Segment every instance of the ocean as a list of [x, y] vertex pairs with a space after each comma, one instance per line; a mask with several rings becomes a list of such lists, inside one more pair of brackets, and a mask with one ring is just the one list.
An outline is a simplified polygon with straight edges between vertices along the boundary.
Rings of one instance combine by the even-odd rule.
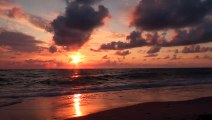
[[42, 97], [68, 95], [80, 93], [92, 93], [97, 92], [118, 91], [125, 90], [155, 88], [175, 87], [180, 86], [180, 87], [185, 86], [212, 84], [212, 68], [200, 68], [202, 69], [194, 68], [165, 68], [161, 69], [90, 69], [68, 70], [0, 70], [0, 98], [4, 99], [9, 98], [17, 98], [38, 97]]

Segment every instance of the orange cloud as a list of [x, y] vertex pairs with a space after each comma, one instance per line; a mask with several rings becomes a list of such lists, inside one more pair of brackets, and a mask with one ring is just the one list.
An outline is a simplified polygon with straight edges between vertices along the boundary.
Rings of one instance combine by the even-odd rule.
[[33, 15], [24, 11], [21, 7], [16, 4], [4, 1], [5, 2], [0, 3], [0, 17], [8, 17], [10, 19], [15, 19], [22, 22], [22, 23], [27, 22], [31, 24], [33, 26], [37, 28], [49, 31], [51, 31], [50, 21], [45, 19], [38, 16]]

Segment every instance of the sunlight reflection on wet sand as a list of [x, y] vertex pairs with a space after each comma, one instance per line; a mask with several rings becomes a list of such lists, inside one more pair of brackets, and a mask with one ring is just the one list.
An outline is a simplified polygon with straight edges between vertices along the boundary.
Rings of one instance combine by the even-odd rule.
[[75, 112], [75, 117], [78, 117], [82, 115], [80, 107], [81, 95], [82, 94], [74, 94], [73, 100], [74, 104]]
[[207, 96], [212, 96], [212, 89], [211, 85], [205, 85], [203, 86], [194, 86], [188, 87], [168, 88], [137, 90], [115, 91], [110, 92], [88, 93], [83, 93], [85, 94], [80, 93], [72, 95], [64, 96], [52, 97], [30, 98], [26, 100], [21, 103], [11, 106], [5, 107], [4, 109], [0, 109], [1, 119], [4, 120], [12, 119], [23, 118], [23, 120], [37, 120], [52, 119], [50, 120], [56, 119], [60, 120], [63, 119], [76, 117], [83, 116], [94, 113], [114, 108], [126, 106], [135, 104], [140, 103], [156, 101], [175, 101], [184, 100], [202, 97]]
[[190, 87], [193, 89], [188, 88], [187, 92], [183, 92], [177, 91], [180, 89], [165, 89], [167, 88], [162, 89], [158, 89], [140, 90], [133, 90], [123, 91], [113, 92], [93, 93], [79, 94], [70, 95], [69, 98], [69, 103], [72, 105], [69, 105], [62, 110], [61, 108], [60, 111], [65, 113], [62, 115], [70, 118], [73, 117], [78, 117], [83, 116], [100, 111], [101, 111], [113, 108], [131, 105], [139, 103], [157, 101], [168, 101], [185, 100], [190, 98], [194, 98], [198, 96], [206, 96], [211, 93], [205, 93], [205, 95], [203, 95], [201, 91], [200, 91], [194, 87]]

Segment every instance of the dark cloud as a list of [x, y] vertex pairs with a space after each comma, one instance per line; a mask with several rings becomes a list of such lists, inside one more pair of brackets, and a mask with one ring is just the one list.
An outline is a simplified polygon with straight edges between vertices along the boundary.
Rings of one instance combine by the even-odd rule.
[[202, 47], [199, 45], [190, 45], [192, 46], [187, 46], [183, 48], [182, 53], [195, 53], [208, 52], [212, 52], [212, 47]]
[[101, 66], [101, 68], [115, 68], [113, 67], [124, 68], [129, 67], [130, 64], [124, 63], [118, 60], [117, 61], [115, 60], [111, 60], [107, 59], [109, 60], [103, 61], [103, 62], [96, 65], [97, 66]]
[[[91, 5], [101, 1], [103, 0], [75, 0], [76, 3], [81, 4], [86, 4]], [[66, 0], [67, 4], [69, 4], [74, 0]]]
[[34, 37], [18, 32], [4, 31], [3, 31], [1, 32], [0, 33], [0, 46], [3, 47], [8, 47], [9, 50], [15, 52], [37, 52], [43, 49], [45, 48], [39, 46], [37, 45], [44, 43], [41, 41], [36, 40]]
[[149, 54], [144, 57], [157, 57], [159, 55], [157, 54], [156, 54], [152, 53], [154, 54]]
[[90, 48], [90, 51], [97, 52], [101, 52], [101, 50], [97, 49]]
[[129, 36], [126, 37], [128, 38], [126, 38], [128, 42], [124, 42], [120, 41], [116, 42], [114, 41], [110, 43], [104, 44], [101, 45], [100, 49], [109, 50], [117, 50], [128, 49], [137, 47], [141, 47], [146, 45], [148, 44], [146, 40], [147, 39], [145, 39], [141, 36], [142, 32], [136, 31], [132, 31], [134, 32], [131, 32]]
[[106, 55], [101, 58], [103, 59], [109, 59], [108, 55]]
[[201, 23], [204, 18], [209, 14], [211, 14], [212, 6], [212, 1], [210, 0], [144, 0], [140, 1], [138, 5], [137, 5], [133, 14], [133, 18], [131, 24], [131, 25], [143, 30], [159, 30], [169, 28], [178, 28], [192, 26]]
[[24, 63], [33, 64], [39, 64], [37, 63], [42, 64], [43, 64], [51, 62], [54, 62], [54, 60], [41, 60], [33, 59], [29, 59], [24, 61], [26, 62]]
[[192, 28], [188, 31], [189, 30], [177, 30], [176, 33], [177, 31], [177, 36], [174, 37], [173, 40], [169, 41], [165, 41], [161, 43], [164, 47], [175, 46], [179, 46], [188, 45], [204, 43], [212, 42], [212, 21], [208, 20], [206, 21], [205, 21], [201, 24], [197, 26]]
[[144, 32], [134, 31], [127, 37], [127, 41], [129, 42], [121, 42], [121, 41], [104, 44], [101, 45], [100, 49], [113, 50], [117, 50], [128, 49], [137, 47], [150, 46], [173, 47], [171, 46], [181, 46], [197, 44], [204, 43], [212, 42], [212, 21], [208, 20], [205, 20], [204, 22], [196, 26], [186, 30], [176, 30], [176, 36], [174, 36], [171, 40], [167, 40], [164, 36], [165, 35], [160, 35], [156, 32], [155, 32], [151, 34], [146, 34], [146, 38], [141, 35]]
[[197, 56], [194, 57], [194, 59], [201, 59], [212, 60], [212, 57], [208, 55], [202, 56], [202, 57], [197, 55]]
[[157, 43], [161, 42], [162, 39], [161, 36], [159, 36], [157, 32], [156, 32], [152, 34], [146, 34], [146, 38], [143, 36], [142, 35], [143, 32], [138, 31], [134, 31], [132, 32], [131, 32], [129, 36], [126, 37], [127, 42], [117, 41], [119, 42], [113, 42], [105, 44], [102, 44], [100, 48], [100, 49], [111, 50], [120, 50], [133, 48], [147, 46], [154, 46], [152, 45], [161, 46]]
[[129, 50], [125, 50], [127, 51], [117, 51], [116, 54], [117, 55], [125, 57], [126, 56], [130, 54], [131, 54]]
[[57, 52], [57, 47], [54, 45], [53, 45], [49, 47], [49, 51], [50, 53], [54, 53]]
[[56, 45], [63, 46], [67, 46], [71, 49], [79, 49], [82, 45], [88, 41], [94, 29], [104, 24], [103, 20], [110, 15], [107, 8], [102, 5], [98, 6], [97, 10], [91, 6], [98, 0], [75, 0], [73, 1], [68, 1], [67, 4], [68, 5], [66, 9], [65, 14], [61, 16], [59, 16], [52, 22], [53, 32], [54, 30], [54, 35], [53, 39]]
[[156, 53], [160, 51], [161, 47], [159, 46], [153, 46], [146, 52], [149, 54]]
[[[130, 33], [130, 35], [126, 37], [127, 42], [118, 41], [116, 42], [114, 41], [110, 43], [102, 44], [99, 49], [112, 50], [120, 50], [133, 48], [147, 46], [157, 46], [164, 47], [181, 46], [212, 42], [212, 20], [208, 16], [212, 15], [212, 0], [142, 0], [137, 6], [134, 11], [133, 16], [132, 25], [138, 29]], [[161, 34], [161, 30], [167, 29], [165, 28], [175, 30], [177, 36], [173, 36], [171, 39], [167, 39], [169, 34], [168, 31]]]

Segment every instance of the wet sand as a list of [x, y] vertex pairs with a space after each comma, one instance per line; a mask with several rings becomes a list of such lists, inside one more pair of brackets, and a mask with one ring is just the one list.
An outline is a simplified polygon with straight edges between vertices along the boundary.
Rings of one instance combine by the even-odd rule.
[[193, 100], [184, 101], [172, 102], [157, 102], [145, 103], [126, 107], [109, 110], [93, 114], [87, 116], [69, 119], [65, 119], [68, 120], [212, 120], [212, 97], [209, 97], [205, 98], [201, 98]]
[[[62, 120], [66, 119], [75, 120], [161, 120], [175, 120], [179, 118], [179, 120], [192, 120], [202, 114], [211, 114], [212, 98], [207, 96], [212, 96], [212, 85], [198, 85], [195, 86], [163, 88], [131, 90], [116, 91], [106, 92], [77, 94], [64, 96], [50, 97], [21, 98], [0, 99], [0, 119], [3, 120]], [[177, 102], [180, 101], [184, 101], [189, 100], [196, 99], [201, 97], [202, 99], [184, 102]], [[193, 118], [191, 119], [185, 119], [187, 118]], [[173, 102], [166, 102], [171, 101]], [[80, 118], [73, 118], [78, 117]]]

